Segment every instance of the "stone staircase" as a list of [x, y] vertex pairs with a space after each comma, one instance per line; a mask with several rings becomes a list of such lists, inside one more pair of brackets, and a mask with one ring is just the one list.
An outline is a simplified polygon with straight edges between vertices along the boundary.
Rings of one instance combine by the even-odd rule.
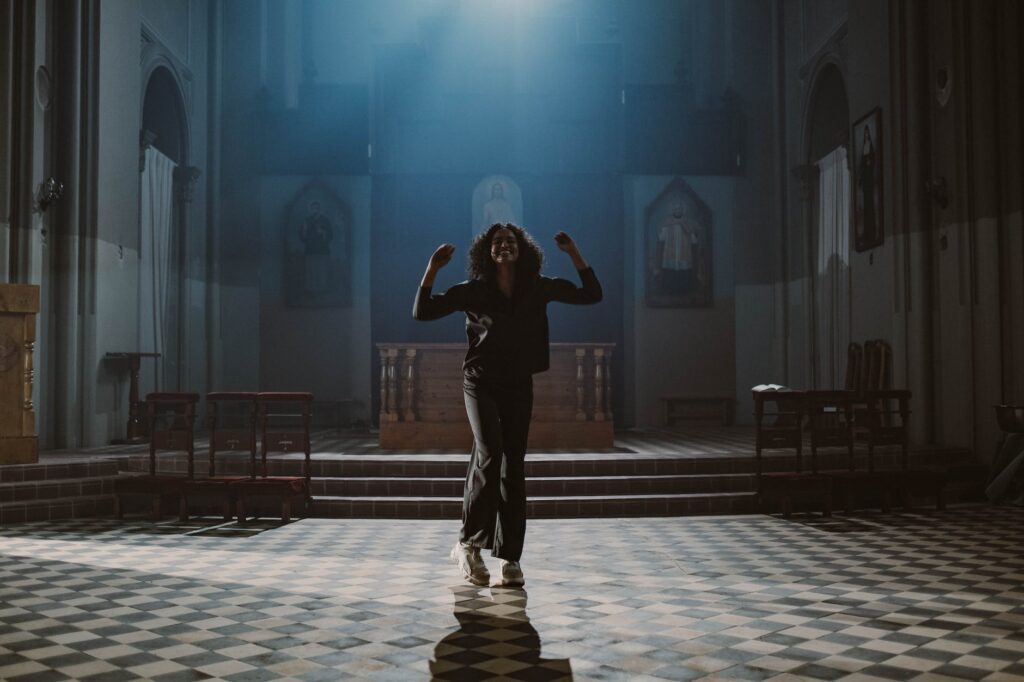
[[[526, 462], [529, 517], [533, 518], [648, 516], [682, 516], [702, 514], [736, 514], [757, 512], [755, 462], [752, 456], [681, 457], [640, 455], [632, 453], [596, 453], [592, 454], [530, 454]], [[314, 454], [311, 474], [312, 516], [326, 518], [354, 518], [457, 519], [461, 516], [462, 490], [468, 456], [447, 454]], [[911, 457], [911, 467], [939, 467], [951, 472], [946, 502], [978, 500], [985, 470], [973, 463], [969, 451], [948, 449], [914, 452]], [[302, 456], [289, 455], [268, 460], [269, 475], [302, 475]], [[219, 474], [247, 474], [248, 455], [219, 455]], [[765, 471], [793, 469], [795, 458], [790, 454], [770, 453], [765, 458]], [[821, 469], [846, 468], [845, 451], [833, 450], [818, 453]], [[182, 473], [187, 469], [184, 456], [166, 455], [159, 458], [160, 471]], [[146, 456], [135, 456], [122, 461], [122, 471], [143, 472], [149, 467]], [[876, 454], [877, 467], [895, 469], [898, 465], [898, 452], [887, 451]], [[919, 499], [914, 504], [933, 506], [935, 500]], [[202, 470], [201, 459], [197, 456], [197, 471]]]
[[0, 468], [0, 526], [24, 522], [107, 516], [114, 514], [114, 482], [119, 475], [119, 464], [112, 460], [90, 460], [84, 457], [76, 461], [61, 461], [58, 457], [55, 461], [21, 465], [7, 465]]
[[[702, 514], [756, 513], [756, 464], [751, 448], [752, 432], [739, 429], [712, 430], [625, 432], [616, 436], [617, 450], [589, 453], [569, 451], [529, 454], [526, 461], [528, 512], [531, 518], [649, 516], [680, 516]], [[330, 518], [460, 518], [467, 453], [380, 451], [372, 434], [332, 432], [315, 437], [311, 472], [312, 516]], [[113, 488], [116, 477], [148, 472], [146, 446], [112, 446], [81, 453], [43, 453], [40, 464], [0, 466], [0, 525], [29, 521], [113, 515]], [[986, 472], [967, 450], [949, 448], [912, 451], [911, 466], [940, 468], [950, 471], [946, 502], [979, 501]], [[267, 461], [270, 475], [302, 475], [302, 455], [275, 455]], [[248, 454], [218, 453], [218, 474], [248, 475]], [[187, 468], [184, 453], [161, 453], [158, 457], [159, 472], [184, 475]], [[787, 451], [766, 451], [764, 470], [793, 470], [796, 456]], [[830, 448], [819, 452], [820, 469], [845, 469], [847, 464], [845, 450]], [[897, 448], [879, 450], [875, 462], [880, 469], [897, 469], [900, 461]], [[196, 474], [205, 473], [207, 443], [196, 439]], [[127, 498], [126, 511], [145, 512], [145, 500]], [[274, 517], [277, 508], [270, 500], [253, 511]], [[217, 500], [210, 500], [209, 513], [220, 514]], [[922, 507], [934, 505], [934, 499], [914, 499]], [[859, 467], [865, 456], [861, 447], [857, 453]], [[864, 500], [864, 508], [871, 508], [876, 501]], [[178, 511], [168, 506], [165, 511], [170, 517]]]

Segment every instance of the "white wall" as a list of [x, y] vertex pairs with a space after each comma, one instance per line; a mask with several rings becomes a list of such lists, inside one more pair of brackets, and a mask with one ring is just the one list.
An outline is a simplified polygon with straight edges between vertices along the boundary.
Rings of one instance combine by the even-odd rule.
[[137, 349], [138, 291], [139, 136], [141, 103], [140, 82], [140, 17], [137, 3], [118, 2], [100, 4], [99, 73], [99, 114], [97, 124], [95, 259], [95, 296], [86, 306], [84, 361], [83, 391], [90, 409], [83, 426], [85, 445], [101, 445], [118, 436], [123, 437], [127, 418], [127, 374], [122, 367], [113, 367], [102, 359], [106, 352], [133, 351]]
[[[133, 2], [123, 1], [100, 3], [98, 108], [95, 168], [96, 195], [95, 243], [85, 250], [93, 255], [92, 272], [94, 290], [87, 299], [84, 318], [83, 391], [85, 396], [84, 445], [101, 445], [124, 435], [128, 414], [128, 385], [125, 365], [111, 365], [102, 358], [106, 352], [145, 350], [138, 347], [139, 220], [139, 134], [143, 93], [140, 44], [143, 25], [165, 42], [165, 47], [190, 76], [182, 82], [190, 127], [189, 163], [203, 170], [206, 165], [206, 58], [207, 44], [205, 3]], [[184, 278], [187, 294], [184, 322], [185, 337], [183, 390], [205, 393], [206, 346], [205, 333], [206, 232], [204, 183], [197, 185], [189, 209]]]

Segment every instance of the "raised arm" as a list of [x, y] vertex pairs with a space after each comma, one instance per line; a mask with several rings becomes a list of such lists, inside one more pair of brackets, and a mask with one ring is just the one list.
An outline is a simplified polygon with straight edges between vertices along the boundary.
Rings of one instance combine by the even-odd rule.
[[592, 304], [602, 301], [603, 294], [600, 284], [593, 270], [582, 256], [577, 246], [570, 236], [564, 232], [560, 232], [554, 237], [558, 248], [570, 256], [577, 270], [581, 280], [581, 287], [577, 286], [568, 280], [559, 278], [546, 279], [548, 300], [572, 304]]
[[414, 318], [422, 321], [438, 319], [458, 310], [465, 310], [468, 293], [468, 286], [464, 284], [455, 285], [442, 294], [435, 296], [431, 293], [436, 275], [439, 270], [450, 262], [455, 247], [450, 244], [443, 244], [437, 248], [430, 258], [415, 299], [412, 313]]

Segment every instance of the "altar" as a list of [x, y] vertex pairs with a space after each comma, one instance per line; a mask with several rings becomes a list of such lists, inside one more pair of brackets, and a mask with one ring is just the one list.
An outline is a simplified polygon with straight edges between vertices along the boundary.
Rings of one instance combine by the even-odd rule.
[[[380, 360], [380, 447], [391, 449], [471, 449], [472, 436], [464, 408], [462, 363], [466, 352], [465, 345], [457, 343], [378, 343], [377, 348]], [[603, 449], [613, 447], [614, 432], [611, 405], [611, 364], [614, 347], [613, 343], [551, 343], [550, 348], [550, 370], [534, 376], [534, 396], [533, 415], [528, 444], [529, 449]]]
[[0, 284], [0, 465], [34, 463], [38, 461], [38, 438], [36, 433], [33, 388], [34, 373], [33, 358], [36, 336], [36, 318], [40, 305], [40, 291], [38, 285], [20, 284]]

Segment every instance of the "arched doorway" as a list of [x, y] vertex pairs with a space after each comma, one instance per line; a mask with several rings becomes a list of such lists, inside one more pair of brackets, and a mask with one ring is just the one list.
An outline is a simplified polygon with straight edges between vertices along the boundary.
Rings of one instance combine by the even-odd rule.
[[810, 237], [808, 255], [811, 291], [810, 322], [811, 358], [811, 384], [818, 389], [842, 388], [844, 382], [846, 350], [850, 340], [851, 300], [850, 291], [850, 236], [852, 184], [848, 151], [850, 118], [848, 100], [843, 77], [837, 63], [825, 60], [816, 71], [805, 115], [805, 163], [814, 171], [810, 189], [812, 211], [807, 233]]
[[139, 376], [142, 393], [151, 390], [180, 390], [184, 373], [183, 360], [184, 320], [183, 316], [185, 291], [184, 270], [186, 215], [184, 200], [184, 170], [188, 168], [188, 123], [181, 87], [169, 66], [157, 65], [146, 79], [142, 108], [140, 200], [139, 351], [160, 353], [161, 357]]

